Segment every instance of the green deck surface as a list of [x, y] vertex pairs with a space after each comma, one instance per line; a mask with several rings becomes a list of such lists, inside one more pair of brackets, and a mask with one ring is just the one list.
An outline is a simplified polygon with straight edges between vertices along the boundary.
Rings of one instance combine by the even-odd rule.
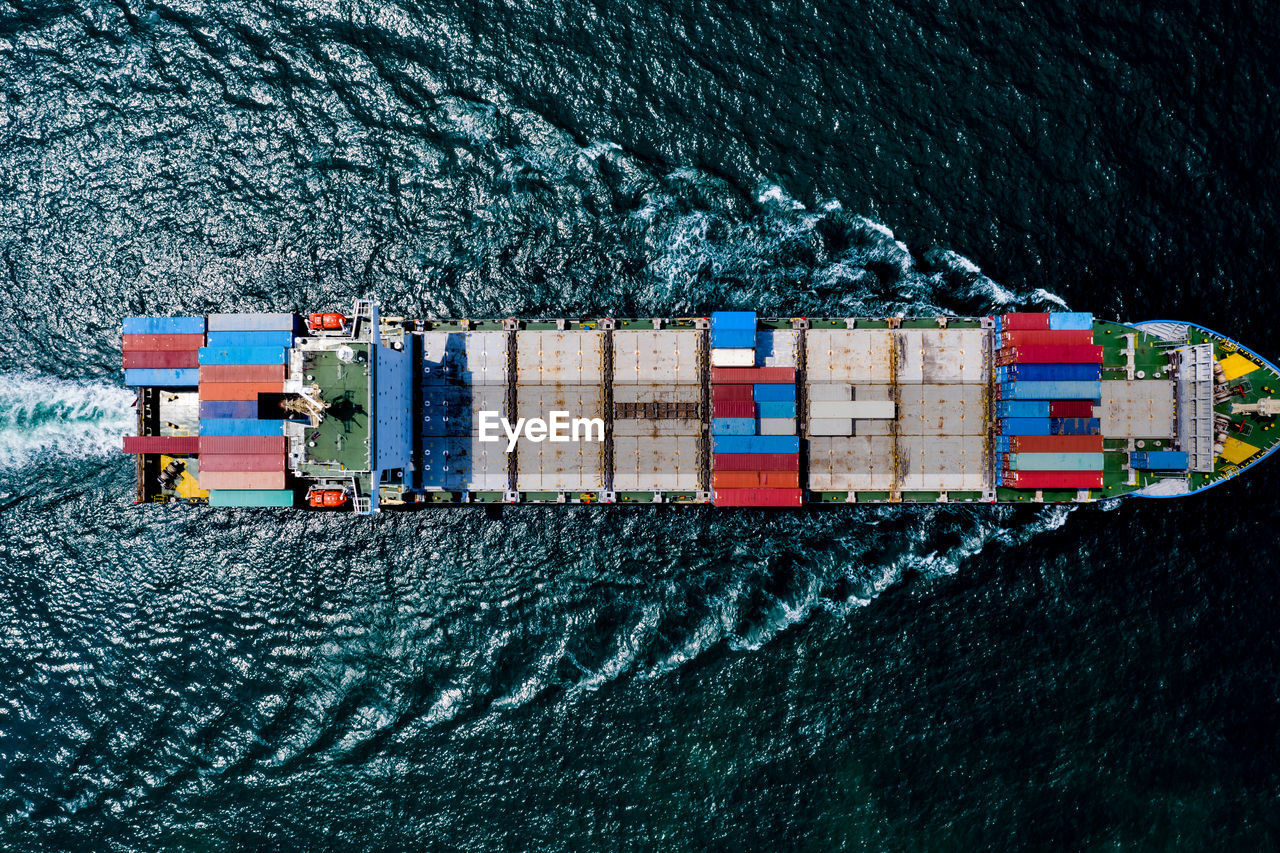
[[370, 469], [370, 406], [369, 345], [365, 343], [351, 344], [357, 355], [357, 360], [351, 363], [342, 363], [335, 352], [307, 352], [304, 357], [304, 375], [308, 376], [307, 385], [319, 385], [322, 399], [330, 405], [319, 427], [306, 429], [306, 463], [301, 467], [305, 473], [332, 473], [333, 465], [344, 471], [366, 471]]

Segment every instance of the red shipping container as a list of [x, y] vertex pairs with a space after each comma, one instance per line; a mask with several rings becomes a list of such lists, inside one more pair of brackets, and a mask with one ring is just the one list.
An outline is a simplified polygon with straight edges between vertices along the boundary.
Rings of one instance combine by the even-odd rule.
[[269, 382], [283, 383], [285, 379], [285, 365], [207, 365], [199, 368], [199, 380], [201, 384], [207, 383], [250, 382], [260, 383]]
[[721, 400], [712, 402], [713, 417], [722, 418], [755, 418], [755, 405], [752, 401]]
[[144, 351], [132, 350], [123, 352], [123, 365], [124, 369], [147, 368], [193, 368], [198, 367], [198, 350], [176, 351]]
[[720, 383], [781, 384], [795, 384], [795, 369], [791, 367], [726, 368], [712, 367], [710, 373], [710, 380], [713, 384]]
[[1050, 402], [1050, 416], [1065, 418], [1094, 418], [1094, 406], [1092, 402], [1087, 400], [1059, 400]]
[[799, 471], [799, 454], [765, 453], [715, 453], [713, 457], [713, 469], [724, 471]]
[[200, 473], [213, 472], [269, 472], [282, 471], [286, 468], [283, 454], [205, 454], [200, 457], [199, 466]]
[[998, 351], [997, 364], [1002, 365], [1030, 363], [1059, 364], [1076, 363], [1101, 364], [1103, 359], [1103, 346], [1056, 346], [1045, 346], [1005, 347]]
[[1010, 313], [1003, 315], [1001, 322], [1001, 331], [1018, 330], [1049, 330], [1049, 313]]
[[757, 507], [798, 507], [802, 505], [803, 492], [799, 489], [765, 488], [747, 488], [745, 489], [717, 489], [714, 494], [714, 504], [718, 506]]
[[285, 436], [258, 436], [254, 437], [232, 436], [203, 436], [199, 438], [199, 452], [202, 456], [206, 454], [277, 454], [283, 456], [285, 449]]
[[195, 351], [205, 345], [205, 338], [204, 334], [160, 335], [133, 335], [127, 334], [122, 336], [124, 352], [139, 351]]
[[1006, 487], [1020, 489], [1099, 489], [1103, 487], [1103, 474], [1099, 472], [1077, 471], [1026, 471], [1012, 473], [1005, 478]]
[[257, 400], [260, 393], [282, 393], [284, 383], [276, 382], [259, 383], [249, 382], [206, 383], [201, 382], [198, 389], [199, 397], [202, 401], [218, 401]]
[[1043, 330], [1015, 330], [1003, 332], [1001, 337], [1002, 345], [1008, 346], [1067, 345], [1071, 346], [1094, 345], [1093, 332], [1089, 330], [1047, 331]]
[[1104, 437], [1099, 435], [1065, 435], [1061, 436], [1010, 436], [1010, 452], [1032, 453], [1039, 452], [1080, 452], [1085, 453], [1104, 452]]
[[198, 453], [198, 437], [194, 436], [124, 436], [123, 451], [127, 453], [161, 453], [173, 455], [185, 455]]
[[285, 488], [285, 475], [284, 471], [272, 472], [206, 472], [201, 470], [197, 478], [201, 489], [262, 490], [280, 490]]
[[727, 401], [748, 402], [753, 402], [753, 386], [749, 384], [721, 384], [712, 386], [711, 391], [712, 403]]

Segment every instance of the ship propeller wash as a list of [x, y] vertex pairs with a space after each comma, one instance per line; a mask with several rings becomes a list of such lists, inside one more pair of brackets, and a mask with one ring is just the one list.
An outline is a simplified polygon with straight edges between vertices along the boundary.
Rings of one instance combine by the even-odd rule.
[[372, 300], [357, 300], [350, 313], [217, 314], [206, 317], [129, 317], [123, 323], [124, 382], [138, 391], [137, 433], [123, 442], [136, 461], [138, 502], [201, 502], [224, 507], [292, 507], [361, 513], [471, 503], [700, 503], [728, 507], [782, 507], [885, 502], [1088, 502], [1124, 496], [1169, 497], [1199, 492], [1239, 473], [1274, 450], [1280, 436], [1280, 374], [1272, 364], [1232, 340], [1193, 324], [1167, 321], [1121, 324], [1078, 313], [1012, 313], [988, 317], [774, 318], [737, 310], [685, 318], [506, 320], [418, 320], [382, 316]]

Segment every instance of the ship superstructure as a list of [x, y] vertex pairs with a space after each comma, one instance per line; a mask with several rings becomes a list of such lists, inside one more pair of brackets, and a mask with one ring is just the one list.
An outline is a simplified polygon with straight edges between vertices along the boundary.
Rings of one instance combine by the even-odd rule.
[[1088, 502], [1127, 495], [1168, 497], [1201, 491], [1237, 474], [1272, 451], [1279, 438], [1280, 374], [1268, 361], [1227, 338], [1190, 323], [1162, 321], [1125, 325], [1078, 313], [1013, 313], [986, 317], [776, 318], [738, 310], [675, 319], [421, 320], [383, 316], [372, 300], [358, 300], [348, 313], [216, 314], [205, 317], [131, 317], [124, 320], [125, 382], [138, 389], [138, 429], [123, 448], [137, 459], [137, 501], [369, 512], [446, 504], [579, 503], [702, 503], [723, 506], [781, 507], [880, 502]]

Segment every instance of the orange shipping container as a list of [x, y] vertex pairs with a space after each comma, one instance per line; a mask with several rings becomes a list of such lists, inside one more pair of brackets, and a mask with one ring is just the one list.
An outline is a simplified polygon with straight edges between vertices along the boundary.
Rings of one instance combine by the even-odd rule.
[[285, 366], [281, 364], [274, 365], [206, 365], [199, 368], [199, 383], [211, 383], [278, 382], [283, 383], [285, 379]]
[[718, 471], [712, 472], [712, 480], [713, 488], [720, 489], [755, 488], [760, 485], [760, 472], [752, 471]]
[[285, 488], [285, 472], [231, 472], [201, 471], [198, 476], [199, 485], [203, 489], [260, 490], [279, 490]]
[[209, 383], [201, 382], [198, 389], [200, 400], [205, 401], [257, 400], [259, 393], [282, 393], [284, 383], [276, 382], [257, 383], [251, 382], [241, 382]]

